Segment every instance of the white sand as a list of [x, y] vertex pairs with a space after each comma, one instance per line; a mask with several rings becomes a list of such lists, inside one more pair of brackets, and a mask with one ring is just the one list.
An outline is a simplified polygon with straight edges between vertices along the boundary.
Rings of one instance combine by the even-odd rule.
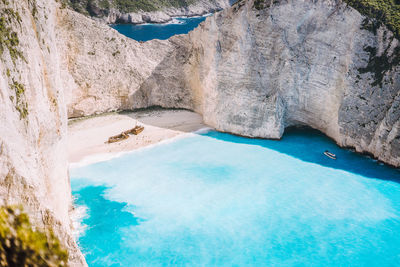
[[[150, 145], [181, 135], [199, 130], [208, 127], [203, 124], [201, 116], [193, 112], [182, 110], [147, 110], [135, 112], [120, 114], [115, 113], [76, 120], [70, 120], [68, 130], [68, 144], [69, 162], [73, 164], [81, 163], [80, 164], [96, 162], [112, 157], [119, 153], [133, 150]], [[116, 143], [108, 144], [107, 142], [108, 138], [134, 127], [136, 125], [141, 125], [145, 127], [144, 131], [136, 136], [132, 135], [127, 139]]]

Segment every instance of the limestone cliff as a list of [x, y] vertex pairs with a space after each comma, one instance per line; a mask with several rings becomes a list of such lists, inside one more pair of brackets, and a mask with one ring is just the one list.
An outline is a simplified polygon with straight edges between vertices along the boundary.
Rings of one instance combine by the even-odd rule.
[[[136, 104], [137, 100], [132, 98], [133, 94], [138, 91], [139, 87], [152, 73], [167, 55], [173, 51], [174, 47], [170, 42], [155, 40], [143, 44], [122, 36], [116, 31], [104, 24], [92, 20], [80, 14], [67, 9], [60, 9], [56, 28], [58, 35], [57, 45], [62, 52], [61, 60], [63, 86], [68, 106], [68, 117], [77, 117], [115, 110], [131, 109]], [[140, 105], [146, 107], [145, 103]]]
[[23, 204], [37, 226], [53, 229], [70, 251], [70, 265], [85, 265], [84, 261], [71, 235], [69, 212], [71, 205], [71, 195], [68, 177], [66, 150], [67, 117], [83, 116], [113, 110], [132, 109], [156, 105], [192, 109], [203, 115], [205, 122], [219, 130], [252, 137], [280, 138], [287, 126], [307, 125], [326, 133], [342, 146], [354, 147], [357, 151], [370, 153], [381, 160], [400, 167], [400, 43], [384, 25], [379, 26], [339, 0], [303, 1], [242, 0], [227, 10], [213, 15], [188, 35], [177, 36], [165, 41], [157, 40], [141, 43], [126, 38], [107, 26], [64, 8], [52, 0], [1, 0], [0, 39], [0, 123], [0, 204]]
[[[170, 40], [178, 48], [163, 61], [163, 67], [158, 67], [142, 86], [137, 96], [147, 95], [148, 105], [177, 106], [193, 109], [203, 114], [204, 121], [218, 130], [253, 137], [280, 138], [287, 126], [307, 125], [324, 132], [342, 146], [353, 147], [358, 151], [371, 153], [379, 159], [395, 166], [400, 166], [400, 43], [382, 24], [376, 31], [372, 30], [374, 22], [365, 18], [358, 12], [340, 1], [319, 1], [268, 1], [260, 8], [256, 8], [254, 1], [241, 1], [231, 9], [215, 15], [186, 37], [175, 37]], [[171, 96], [181, 95], [183, 100], [171, 103]]]
[[79, 13], [90, 15], [92, 18], [105, 23], [128, 23], [132, 24], [153, 23], [165, 23], [172, 20], [173, 17], [182, 16], [187, 16], [187, 17], [203, 15], [224, 9], [230, 6], [230, 0], [184, 0], [180, 1], [172, 0], [166, 0], [162, 1], [156, 0], [142, 0], [144, 1], [130, 0], [119, 1], [113, 0], [64, 0], [76, 11], [81, 12]]
[[55, 25], [56, 21], [56, 8], [54, 4], [44, 0], [28, 0], [8, 1], [2, 0], [0, 4], [1, 17], [0, 24], [0, 126], [0, 205], [22, 204], [31, 217], [32, 222], [38, 227], [52, 229], [61, 240], [63, 245], [69, 249], [71, 265], [85, 265], [84, 260], [71, 234], [71, 222], [69, 216], [69, 211], [71, 207], [71, 195], [68, 174], [68, 167], [66, 149], [67, 116], [60, 72], [60, 55], [56, 43]]
[[[92, 45], [101, 56], [101, 65], [80, 50], [75, 56], [70, 73], [75, 77], [87, 78], [89, 69], [83, 61], [93, 64], [90, 82], [76, 87], [72, 94], [81, 98], [69, 103], [70, 116], [85, 115], [108, 110], [140, 108], [154, 105], [192, 109], [202, 114], [205, 122], [219, 130], [252, 137], [280, 138], [287, 126], [307, 125], [325, 133], [342, 146], [354, 147], [357, 151], [371, 153], [380, 160], [396, 166], [400, 165], [400, 129], [399, 115], [400, 87], [399, 42], [387, 28], [374, 22], [339, 0], [310, 1], [272, 1], [264, 0], [248, 1], [242, 0], [232, 7], [209, 18], [187, 36], [176, 36], [166, 41], [152, 41], [141, 44], [117, 35], [113, 31], [96, 24], [90, 29], [97, 32], [85, 39], [87, 32], [82, 30], [82, 25], [73, 28], [74, 36], [81, 36], [80, 41], [74, 41], [76, 47], [85, 42], [86, 52]], [[116, 60], [112, 58], [112, 49], [116, 50], [114, 43], [126, 44], [126, 48], [120, 49], [121, 57]], [[106, 75], [108, 66], [115, 66], [116, 75]], [[115, 38], [113, 42], [104, 42], [105, 38]], [[117, 91], [116, 84], [120, 84], [121, 91]]]

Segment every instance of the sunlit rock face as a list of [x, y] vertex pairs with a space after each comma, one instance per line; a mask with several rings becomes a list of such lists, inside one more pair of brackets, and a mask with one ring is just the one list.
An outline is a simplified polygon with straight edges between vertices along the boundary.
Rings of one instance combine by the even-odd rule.
[[250, 1], [239, 1], [230, 8], [211, 17], [187, 35], [175, 36], [165, 41], [136, 42], [118, 34], [105, 26], [69, 12], [60, 25], [64, 34], [65, 53], [70, 77], [68, 108], [70, 117], [86, 115], [112, 110], [141, 108], [155, 105], [172, 108], [187, 108], [203, 114], [205, 123], [219, 130], [251, 137], [280, 138], [287, 126], [307, 125], [319, 130], [336, 140], [339, 145], [353, 147], [358, 151], [371, 153], [380, 160], [396, 166], [400, 165], [399, 96], [400, 78], [398, 60], [400, 48], [399, 41], [382, 25], [375, 32], [368, 29], [371, 22], [355, 10], [338, 1], [282, 1], [267, 2], [261, 0], [261, 5]]
[[[60, 238], [62, 243], [69, 251], [71, 265], [85, 265], [84, 260], [72, 236], [71, 221], [69, 217], [72, 202], [69, 181], [66, 148], [67, 117], [60, 70], [60, 54], [56, 44], [57, 37], [55, 31], [56, 17], [56, 4], [46, 0], [24, 1], [17, 1], [2, 1], [0, 5], [2, 32], [0, 66], [0, 205], [23, 205], [25, 211], [29, 213], [31, 220], [36, 226], [51, 229]], [[9, 36], [3, 35], [9, 31]], [[13, 40], [7, 43], [6, 39]]]
[[399, 42], [383, 25], [375, 32], [369, 30], [369, 22], [355, 10], [338, 1], [272, 1], [240, 1], [228, 10], [215, 14], [188, 35], [177, 36], [165, 41], [136, 42], [118, 34], [115, 30], [69, 10], [63, 9], [54, 1], [37, 0], [0, 2], [1, 8], [13, 41], [2, 46], [0, 73], [0, 198], [3, 204], [23, 203], [36, 224], [53, 229], [69, 249], [71, 264], [85, 264], [72, 237], [69, 215], [71, 197], [68, 177], [66, 147], [67, 116], [76, 117], [109, 111], [157, 106], [192, 109], [203, 115], [205, 123], [219, 130], [251, 137], [280, 138], [287, 126], [307, 125], [326, 133], [340, 145], [352, 147], [361, 152], [369, 152], [382, 161], [400, 167], [400, 91]]
[[67, 9], [61, 9], [59, 13], [58, 23], [56, 27], [58, 35], [58, 46], [62, 53], [61, 62], [63, 79], [62, 80], [66, 98], [69, 117], [78, 117], [115, 110], [130, 109], [134, 105], [146, 106], [148, 103], [136, 103], [140, 100], [133, 100], [131, 96], [140, 86], [160, 63], [174, 48], [172, 44], [166, 41], [154, 40], [143, 44], [123, 36], [108, 26]]
[[337, 1], [275, 1], [270, 7], [267, 0], [258, 10], [253, 1], [241, 1], [228, 10], [214, 15], [187, 36], [177, 36], [169, 39], [176, 47], [173, 53], [168, 55], [141, 87], [138, 96], [146, 95], [149, 105], [191, 108], [203, 114], [204, 121], [218, 130], [253, 137], [280, 138], [287, 126], [307, 125], [319, 130], [336, 140], [339, 145], [353, 147], [360, 152], [368, 152], [381, 160], [396, 166], [400, 166], [400, 108], [400, 67], [394, 63], [400, 55], [399, 41], [383, 25], [375, 32], [368, 30], [369, 21], [355, 10]]

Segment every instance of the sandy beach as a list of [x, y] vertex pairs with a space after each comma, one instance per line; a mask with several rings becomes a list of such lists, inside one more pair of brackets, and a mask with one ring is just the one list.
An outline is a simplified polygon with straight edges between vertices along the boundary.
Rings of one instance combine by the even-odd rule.
[[[202, 117], [194, 112], [183, 110], [174, 110], [152, 109], [134, 112], [110, 113], [97, 116], [79, 119], [73, 119], [69, 121], [68, 132], [68, 156], [70, 164], [74, 164], [88, 162], [94, 162], [124, 152], [130, 151], [166, 140], [181, 135], [190, 133], [208, 127], [203, 124]], [[128, 139], [114, 143], [107, 143], [108, 138], [121, 133], [136, 126], [140, 125], [144, 126], [144, 131], [137, 136], [131, 135]]]

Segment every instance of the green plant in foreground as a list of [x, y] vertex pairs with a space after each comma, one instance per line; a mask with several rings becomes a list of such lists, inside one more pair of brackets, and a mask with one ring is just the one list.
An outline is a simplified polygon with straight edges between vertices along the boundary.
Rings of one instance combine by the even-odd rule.
[[67, 266], [68, 254], [66, 250], [62, 248], [59, 241], [52, 232], [42, 232], [33, 229], [27, 214], [22, 211], [22, 208], [18, 207], [0, 207], [0, 266]]

